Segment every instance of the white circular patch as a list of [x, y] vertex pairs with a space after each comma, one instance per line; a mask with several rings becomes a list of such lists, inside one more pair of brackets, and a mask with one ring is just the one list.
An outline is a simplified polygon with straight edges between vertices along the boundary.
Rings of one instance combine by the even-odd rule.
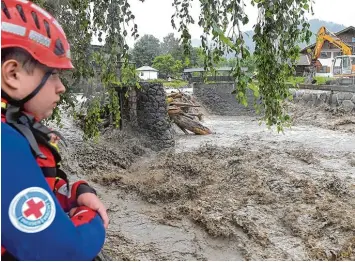
[[9, 216], [10, 220], [14, 227], [23, 232], [28, 233], [36, 233], [41, 231], [47, 228], [53, 221], [55, 217], [56, 211], [54, 200], [48, 192], [42, 188], [38, 187], [32, 187], [25, 189], [18, 193], [11, 202], [9, 208]]

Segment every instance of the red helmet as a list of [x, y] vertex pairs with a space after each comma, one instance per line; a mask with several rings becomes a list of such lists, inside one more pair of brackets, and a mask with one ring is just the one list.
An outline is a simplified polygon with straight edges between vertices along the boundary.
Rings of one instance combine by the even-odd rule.
[[70, 69], [74, 68], [71, 61], [70, 52], [70, 47], [65, 34], [62, 28], [56, 20], [48, 13], [37, 5], [26, 0], [2, 0], [1, 3], [2, 7], [1, 22], [1, 48], [15, 47], [19, 47], [24, 49], [32, 55], [37, 60], [48, 67], [62, 69]]

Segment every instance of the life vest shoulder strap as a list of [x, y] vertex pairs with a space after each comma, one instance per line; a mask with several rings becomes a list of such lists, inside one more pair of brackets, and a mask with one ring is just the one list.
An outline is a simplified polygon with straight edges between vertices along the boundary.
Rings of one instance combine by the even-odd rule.
[[31, 115], [24, 112], [21, 112], [19, 107], [14, 106], [1, 102], [2, 112], [2, 122], [5, 118], [5, 122], [13, 127], [25, 137], [29, 143], [32, 150], [36, 158], [38, 157], [41, 159], [47, 159], [46, 155], [41, 151], [38, 144], [42, 144], [51, 151], [55, 159], [57, 164], [59, 164], [61, 160], [61, 157], [59, 153], [58, 147], [50, 142], [50, 134], [53, 134], [59, 137], [64, 144], [66, 145], [65, 139], [59, 132], [51, 130], [40, 122], [35, 122], [35, 118]]

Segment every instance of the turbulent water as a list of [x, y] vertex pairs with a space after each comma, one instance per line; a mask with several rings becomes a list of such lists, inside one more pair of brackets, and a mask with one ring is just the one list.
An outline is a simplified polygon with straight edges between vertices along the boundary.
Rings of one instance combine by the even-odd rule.
[[354, 116], [334, 116], [324, 112], [305, 112], [298, 108], [293, 108], [294, 126], [283, 134], [279, 134], [259, 124], [255, 117], [206, 116], [203, 123], [215, 133], [207, 136], [186, 135], [177, 130], [176, 148], [165, 152], [156, 153], [144, 147], [144, 142], [126, 132], [108, 131], [98, 143], [82, 143], [80, 130], [74, 125], [72, 119], [64, 117], [62, 132], [69, 142], [69, 147], [63, 151], [66, 160], [65, 167], [72, 175], [72, 179], [79, 177], [89, 180], [96, 188], [108, 208], [111, 221], [104, 251], [114, 259], [135, 260], [284, 260], [355, 259], [355, 151]]

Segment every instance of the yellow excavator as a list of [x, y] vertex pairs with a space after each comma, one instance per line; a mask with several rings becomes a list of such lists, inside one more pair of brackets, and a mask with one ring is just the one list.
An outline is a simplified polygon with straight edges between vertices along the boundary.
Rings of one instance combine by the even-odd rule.
[[318, 59], [320, 56], [325, 40], [341, 49], [343, 55], [335, 57], [333, 61], [333, 75], [340, 80], [346, 78], [350, 80], [350, 82], [354, 82], [355, 76], [355, 55], [352, 55], [352, 48], [346, 44], [338, 37], [323, 26], [319, 30], [317, 34], [316, 44], [311, 56], [311, 63], [308, 74], [306, 76], [306, 83], [310, 83], [315, 84], [316, 82], [315, 76], [316, 72], [316, 64], [318, 63]]

